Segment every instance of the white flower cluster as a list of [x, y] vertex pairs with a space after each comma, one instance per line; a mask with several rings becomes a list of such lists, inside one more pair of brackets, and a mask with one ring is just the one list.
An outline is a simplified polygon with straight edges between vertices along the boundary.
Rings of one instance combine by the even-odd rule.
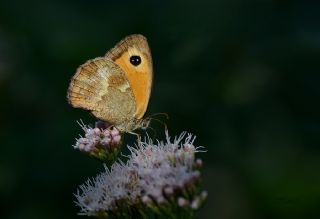
[[[121, 211], [123, 205], [126, 209], [134, 205], [142, 204], [148, 206], [158, 206], [173, 200], [179, 206], [182, 199], [186, 199], [190, 203], [189, 207], [193, 208], [196, 204], [192, 202], [198, 202], [205, 199], [206, 194], [202, 193], [202, 195], [195, 194], [195, 188], [200, 178], [200, 173], [197, 169], [201, 164], [201, 160], [195, 160], [194, 153], [200, 151], [201, 147], [195, 147], [193, 144], [195, 137], [184, 132], [178, 137], [174, 138], [173, 143], [166, 132], [166, 142], [158, 142], [155, 144], [149, 137], [143, 141], [139, 141], [136, 147], [128, 147], [131, 152], [126, 163], [120, 161], [113, 164], [110, 170], [108, 168], [93, 180], [88, 180], [85, 184], [81, 185], [76, 195], [77, 200], [76, 203], [81, 209], [81, 213], [89, 216], [96, 215], [103, 213]], [[183, 195], [188, 193], [187, 198]]]
[[93, 128], [90, 127], [83, 124], [84, 123], [79, 123], [79, 124], [84, 131], [85, 133], [84, 137], [81, 137], [76, 140], [76, 145], [75, 143], [74, 148], [79, 149], [80, 151], [92, 153], [97, 151], [99, 147], [103, 147], [103, 148], [107, 149], [113, 145], [117, 145], [119, 144], [121, 140], [121, 136], [118, 130], [114, 127], [109, 129], [110, 128], [102, 129], [97, 127]]

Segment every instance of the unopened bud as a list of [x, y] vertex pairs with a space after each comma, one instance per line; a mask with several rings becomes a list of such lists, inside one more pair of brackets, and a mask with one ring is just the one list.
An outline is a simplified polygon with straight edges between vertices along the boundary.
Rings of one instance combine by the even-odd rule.
[[183, 207], [189, 207], [189, 205], [190, 205], [188, 200], [182, 197], [179, 197], [177, 203], [178, 201], [178, 206]]

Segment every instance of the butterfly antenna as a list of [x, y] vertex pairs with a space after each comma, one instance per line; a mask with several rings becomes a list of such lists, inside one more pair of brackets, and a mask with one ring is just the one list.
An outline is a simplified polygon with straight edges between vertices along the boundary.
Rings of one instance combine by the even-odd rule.
[[167, 128], [167, 127], [166, 123], [160, 120], [161, 119], [152, 118], [151, 116], [149, 117], [150, 121], [156, 121], [165, 127], [166, 130]]
[[149, 117], [159, 116], [160, 115], [165, 116], [165, 117], [168, 121], [169, 117], [170, 116], [166, 113], [156, 113], [154, 114], [153, 114]]

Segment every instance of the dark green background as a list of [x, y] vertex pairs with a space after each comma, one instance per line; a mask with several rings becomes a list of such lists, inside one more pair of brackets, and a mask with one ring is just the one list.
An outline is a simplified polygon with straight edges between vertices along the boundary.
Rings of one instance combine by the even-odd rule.
[[320, 54], [320, 6], [309, 1], [269, 0], [255, 0], [171, 1], [167, 0], [147, 1], [34, 1], [0, 0], [0, 99], [1, 103], [0, 126], [0, 217], [16, 219], [51, 218], [78, 218], [73, 195], [78, 185], [103, 170], [100, 163], [74, 150], [71, 146], [81, 131], [75, 121], [81, 118], [87, 123], [95, 121], [87, 112], [71, 108], [66, 102], [66, 92], [69, 81], [78, 66], [88, 59], [101, 56], [124, 36], [139, 32], [148, 38], [154, 59], [154, 85], [147, 115], [159, 112], [169, 113], [170, 119], [166, 122], [172, 136], [186, 130], [197, 135], [196, 144], [205, 146], [209, 152], [200, 154], [205, 164], [203, 175], [204, 186], [209, 192], [208, 202], [198, 214], [203, 218], [223, 219], [320, 218], [320, 118], [319, 114], [320, 80], [319, 62]]

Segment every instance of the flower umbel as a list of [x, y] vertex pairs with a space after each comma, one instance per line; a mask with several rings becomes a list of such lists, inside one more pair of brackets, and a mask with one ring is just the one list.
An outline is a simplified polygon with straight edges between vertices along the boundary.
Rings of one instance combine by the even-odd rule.
[[106, 166], [105, 171], [92, 180], [88, 180], [85, 184], [81, 185], [76, 195], [77, 200], [76, 203], [81, 209], [80, 214], [109, 218], [116, 217], [123, 217], [128, 214], [135, 218], [147, 217], [150, 213], [155, 214], [169, 218], [173, 217], [177, 218], [177, 214], [184, 218], [192, 217], [193, 211], [198, 209], [203, 203], [207, 195], [205, 191], [200, 191], [200, 172], [199, 170], [201, 161], [199, 159], [195, 160], [195, 153], [201, 151], [201, 147], [197, 147], [193, 145], [195, 137], [184, 132], [179, 136], [171, 140], [166, 132], [166, 141], [154, 143], [149, 137], [143, 141], [139, 141], [135, 147], [127, 146], [131, 153], [126, 163], [119, 161], [114, 163], [109, 170]]
[[103, 127], [102, 125], [100, 128], [97, 122], [94, 128], [83, 124], [82, 120], [79, 124], [85, 133], [83, 138], [82, 136], [76, 140], [76, 145], [75, 143], [74, 148], [86, 153], [103, 161], [108, 162], [113, 162], [117, 157], [120, 151], [121, 147], [121, 136], [119, 131], [114, 127]]

